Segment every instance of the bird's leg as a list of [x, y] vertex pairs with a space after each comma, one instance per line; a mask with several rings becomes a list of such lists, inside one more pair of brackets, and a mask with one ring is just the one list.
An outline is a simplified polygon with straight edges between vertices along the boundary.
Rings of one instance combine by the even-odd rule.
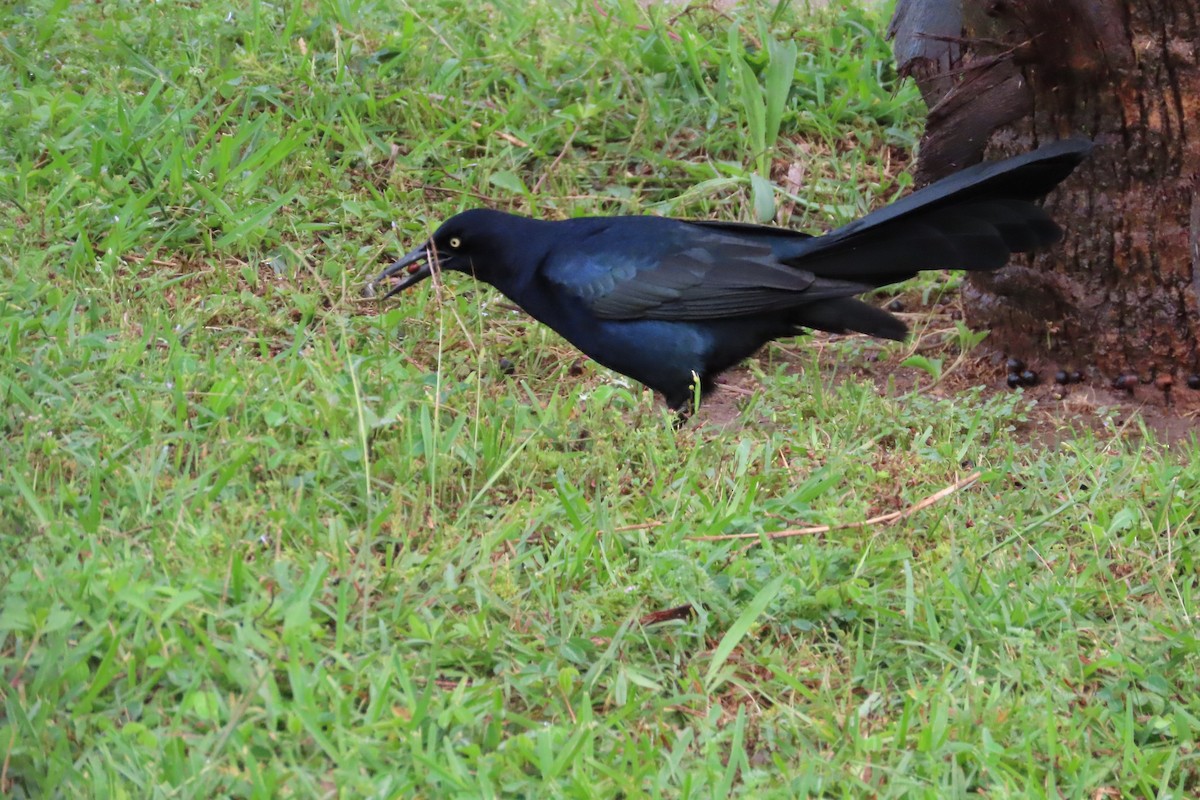
[[690, 397], [686, 394], [679, 393], [665, 396], [668, 408], [674, 413], [674, 419], [672, 425], [673, 430], [679, 431], [689, 420], [694, 410], [690, 402]]
[[679, 430], [688, 422], [693, 413], [699, 410], [702, 396], [711, 388], [696, 372], [692, 370], [692, 381], [688, 384], [686, 391], [667, 398], [669, 408], [674, 411], [676, 416], [673, 425], [673, 430]]

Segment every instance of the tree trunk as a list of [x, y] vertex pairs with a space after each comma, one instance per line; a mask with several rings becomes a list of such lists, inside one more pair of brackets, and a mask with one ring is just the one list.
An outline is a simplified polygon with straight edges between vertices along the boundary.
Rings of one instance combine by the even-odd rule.
[[916, 77], [930, 108], [918, 166], [918, 181], [928, 181], [980, 160], [1024, 152], [1041, 143], [1080, 132], [1095, 139], [1094, 155], [1046, 203], [1067, 234], [1062, 244], [1046, 253], [993, 274], [973, 274], [963, 293], [969, 323], [992, 331], [990, 342], [1012, 355], [1040, 355], [1063, 367], [1086, 369], [1094, 378], [1133, 374], [1164, 389], [1200, 371], [1200, 0], [900, 0], [891, 29], [900, 70]]

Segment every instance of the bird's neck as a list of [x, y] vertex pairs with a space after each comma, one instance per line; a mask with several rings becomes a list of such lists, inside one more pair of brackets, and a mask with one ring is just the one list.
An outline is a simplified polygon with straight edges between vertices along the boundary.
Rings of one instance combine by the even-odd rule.
[[486, 262], [474, 265], [477, 269], [474, 277], [489, 284], [523, 307], [527, 299], [532, 301], [540, 283], [538, 277], [547, 253], [547, 237], [543, 236], [540, 228], [553, 224], [514, 215], [508, 223], [510, 235], [503, 240], [496, 252], [489, 254]]

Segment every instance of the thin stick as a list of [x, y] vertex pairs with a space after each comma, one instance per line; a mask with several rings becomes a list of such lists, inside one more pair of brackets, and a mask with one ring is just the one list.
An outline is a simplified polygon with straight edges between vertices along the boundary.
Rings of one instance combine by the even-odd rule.
[[693, 541], [721, 541], [755, 539], [781, 539], [825, 533], [835, 530], [849, 530], [889, 524], [903, 520], [953, 494], [971, 485], [981, 477], [982, 472], [976, 471], [965, 478], [933, 494], [904, 510], [889, 512], [860, 522], [837, 525], [827, 525], [790, 529], [773, 532], [754, 532], [750, 533], [686, 537]]
[[558, 155], [538, 179], [531, 191], [530, 194], [537, 195], [548, 177], [557, 167], [569, 150], [575, 137], [579, 131], [577, 126], [568, 137]]

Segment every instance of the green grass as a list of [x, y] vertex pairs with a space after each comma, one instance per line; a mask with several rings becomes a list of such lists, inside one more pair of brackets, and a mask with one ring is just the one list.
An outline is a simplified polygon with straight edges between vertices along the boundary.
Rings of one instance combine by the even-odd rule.
[[[782, 222], [818, 231], [898, 196], [923, 112], [911, 86], [897, 85], [884, 41], [886, 10], [754, 5], [729, 13], [615, 2], [162, 2], [30, 0], [0, 10], [0, 367], [0, 792], [11, 797], [766, 797], [1190, 797], [1199, 790], [1200, 644], [1195, 635], [1200, 474], [1196, 444], [1161, 445], [1139, 428], [1061, 430], [1053, 447], [1040, 442], [1022, 394], [882, 390], [857, 375], [875, 346], [860, 340], [778, 345], [751, 364], [759, 383], [734, 425], [693, 425], [676, 434], [658, 401], [590, 363], [573, 369], [574, 351], [467, 280], [414, 292], [382, 307], [357, 296], [365, 279], [455, 210], [484, 203], [538, 215], [657, 213]], [[978, 467], [983, 480], [898, 524], [760, 544], [695, 541], [698, 536], [853, 522], [921, 500]], [[692, 617], [644, 627], [644, 614], [691, 603]], [[937, 363], [916, 361], [898, 372], [938, 376]], [[927, 276], [912, 292], [942, 292], [946, 282]]]

